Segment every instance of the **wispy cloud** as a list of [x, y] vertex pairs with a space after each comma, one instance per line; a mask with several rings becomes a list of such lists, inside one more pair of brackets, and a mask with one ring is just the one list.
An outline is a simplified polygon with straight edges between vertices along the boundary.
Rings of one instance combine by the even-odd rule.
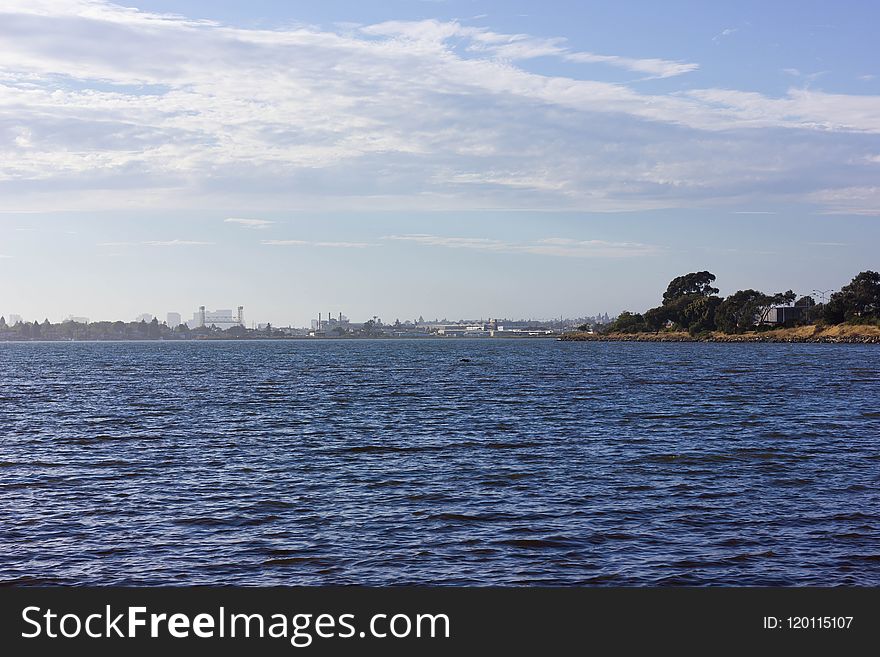
[[739, 28], [725, 28], [720, 32], [714, 36], [713, 35], [712, 41], [718, 43], [723, 39], [732, 35], [739, 31]]
[[557, 57], [574, 63], [604, 64], [646, 74], [656, 78], [665, 78], [684, 74], [699, 69], [699, 64], [653, 58], [635, 58], [617, 55], [606, 55], [571, 50], [566, 44], [566, 39], [561, 37], [545, 38], [534, 37], [526, 34], [507, 34], [495, 32], [486, 28], [466, 26], [456, 22], [442, 22], [435, 20], [418, 21], [390, 21], [361, 28], [365, 34], [404, 38], [417, 43], [440, 45], [454, 38], [460, 45], [463, 41], [468, 52], [485, 53], [497, 58], [514, 61], [532, 59], [540, 57]]
[[236, 224], [249, 229], [264, 229], [274, 224], [275, 222], [267, 220], [247, 218], [228, 218], [223, 221], [226, 223]]
[[568, 61], [582, 63], [602, 63], [649, 75], [653, 78], [664, 78], [673, 77], [694, 71], [699, 68], [699, 64], [654, 58], [645, 58], [641, 59], [610, 55], [599, 55], [587, 52], [566, 53], [563, 58]]
[[880, 215], [880, 186], [853, 186], [849, 187], [821, 190], [811, 194], [810, 199], [824, 207], [823, 214], [842, 214], [865, 215], [869, 216]]
[[161, 247], [176, 247], [199, 246], [205, 246], [214, 245], [216, 242], [173, 239], [174, 240], [156, 240], [136, 242], [106, 242], [98, 243], [97, 246], [102, 247], [123, 247], [138, 246]]
[[175, 240], [157, 241], [147, 241], [142, 243], [148, 246], [165, 247], [205, 246], [212, 245], [216, 243], [208, 241], [197, 241], [173, 239]]
[[774, 211], [735, 211], [731, 214], [746, 215], [774, 215], [778, 213]]
[[327, 248], [353, 248], [358, 249], [371, 247], [377, 245], [364, 242], [330, 241], [283, 240], [263, 240], [260, 244], [272, 246], [311, 246]]
[[[256, 214], [292, 209], [345, 210], [528, 209], [601, 212], [732, 205], [739, 199], [760, 203], [790, 197], [792, 188], [823, 207], [819, 190], [874, 186], [873, 162], [850, 163], [865, 153], [853, 135], [880, 135], [880, 97], [793, 88], [778, 97], [742, 89], [664, 87], [658, 83], [650, 94], [622, 73], [615, 82], [590, 78], [599, 65], [661, 78], [692, 72], [699, 64], [669, 58], [578, 52], [564, 38], [505, 33], [452, 21], [397, 21], [330, 31], [302, 25], [271, 30], [237, 27], [132, 9], [97, 0], [6, 0], [0, 8], [0, 203], [6, 211], [162, 208], [247, 208]], [[575, 78], [528, 70], [527, 62], [541, 56], [585, 65]], [[230, 217], [229, 223], [260, 230], [266, 220]]]
[[626, 242], [615, 242], [600, 240], [578, 240], [566, 238], [546, 238], [527, 243], [519, 243], [487, 238], [442, 236], [430, 234], [387, 235], [381, 239], [396, 241], [417, 243], [423, 245], [459, 249], [467, 249], [502, 253], [525, 254], [564, 257], [587, 258], [614, 258], [652, 255], [661, 251], [660, 247], [646, 244]]

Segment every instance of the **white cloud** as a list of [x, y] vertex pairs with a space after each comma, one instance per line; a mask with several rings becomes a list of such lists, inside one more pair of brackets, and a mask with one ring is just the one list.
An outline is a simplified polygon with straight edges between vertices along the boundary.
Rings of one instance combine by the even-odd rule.
[[264, 229], [274, 224], [276, 222], [260, 219], [238, 218], [228, 218], [223, 221], [227, 223], [237, 224], [243, 227], [251, 229]]
[[415, 243], [423, 245], [459, 249], [466, 249], [504, 253], [583, 258], [614, 258], [652, 255], [661, 251], [660, 247], [646, 244], [625, 242], [613, 242], [601, 240], [577, 240], [566, 238], [545, 238], [529, 243], [518, 243], [486, 238], [440, 236], [431, 234], [406, 234], [387, 236], [381, 239]]
[[873, 215], [880, 216], [880, 186], [854, 186], [822, 190], [810, 194], [810, 199], [824, 207], [823, 214]]
[[139, 246], [164, 247], [208, 246], [216, 244], [214, 242], [173, 239], [174, 240], [156, 240], [137, 242], [103, 242], [96, 245], [100, 247], [118, 247]]
[[603, 63], [641, 73], [647, 74], [654, 78], [666, 78], [681, 75], [699, 69], [699, 64], [653, 58], [638, 59], [618, 56], [601, 55], [585, 52], [568, 53], [563, 57], [569, 61], [583, 63]]
[[414, 21], [390, 21], [361, 28], [364, 34], [401, 38], [429, 47], [442, 48], [449, 39], [465, 40], [467, 51], [488, 54], [496, 58], [516, 61], [544, 57], [559, 57], [569, 62], [605, 64], [647, 74], [657, 78], [666, 78], [690, 72], [699, 68], [699, 64], [666, 60], [658, 58], [637, 58], [572, 51], [566, 45], [566, 39], [560, 37], [552, 38], [538, 38], [525, 34], [505, 34], [494, 32], [486, 28], [464, 26], [456, 22], [442, 22], [434, 20]]
[[215, 244], [214, 242], [185, 240], [173, 239], [175, 240], [157, 241], [147, 241], [142, 243], [148, 246], [167, 247], [190, 246], [206, 246]]
[[[330, 31], [300, 26], [274, 30], [247, 29], [134, 10], [103, 2], [80, 0], [9, 0], [0, 7], [0, 202], [6, 211], [166, 208], [243, 209], [253, 213], [297, 210], [542, 209], [604, 212], [765, 202], [836, 188], [871, 186], [871, 161], [848, 166], [866, 150], [856, 146], [855, 137], [880, 134], [880, 97], [791, 89], [781, 97], [721, 88], [642, 93], [633, 85], [531, 72], [518, 63], [539, 57], [608, 65], [660, 78], [692, 72], [698, 64], [659, 58], [640, 58], [572, 51], [564, 39], [501, 33], [452, 21], [401, 21]], [[265, 220], [230, 218], [229, 223], [256, 229]]]
[[718, 43], [724, 38], [729, 37], [740, 30], [737, 28], [725, 28], [720, 32], [713, 37], [711, 41]]
[[367, 248], [376, 245], [362, 242], [330, 241], [320, 241], [290, 240], [263, 240], [260, 244], [274, 246], [312, 246], [328, 248]]

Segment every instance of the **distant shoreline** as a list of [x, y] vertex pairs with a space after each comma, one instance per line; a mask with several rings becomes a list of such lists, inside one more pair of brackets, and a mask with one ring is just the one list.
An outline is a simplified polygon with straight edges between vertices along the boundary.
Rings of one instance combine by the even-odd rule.
[[448, 341], [522, 341], [560, 339], [562, 334], [534, 335], [474, 336], [443, 335], [430, 334], [422, 336], [391, 336], [383, 335], [361, 336], [310, 336], [236, 337], [204, 336], [180, 338], [128, 338], [112, 339], [108, 338], [96, 339], [48, 338], [0, 338], [0, 344], [7, 343], [144, 343], [186, 343], [209, 342], [275, 342], [296, 341], [313, 342], [336, 341], [421, 341], [429, 340]]
[[738, 334], [728, 334], [715, 331], [705, 334], [691, 335], [687, 332], [671, 331], [628, 333], [589, 333], [580, 331], [563, 334], [558, 340], [565, 341], [684, 342], [737, 343], [802, 343], [825, 344], [880, 344], [880, 327], [871, 325], [850, 325], [844, 324], [824, 327], [815, 325], [760, 331], [754, 331]]

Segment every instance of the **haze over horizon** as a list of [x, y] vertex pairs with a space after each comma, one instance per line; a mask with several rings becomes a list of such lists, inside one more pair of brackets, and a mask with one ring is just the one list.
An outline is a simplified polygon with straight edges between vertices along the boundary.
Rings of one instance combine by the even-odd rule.
[[356, 322], [377, 315], [387, 322], [418, 317], [572, 317], [655, 306], [670, 279], [687, 271], [711, 270], [723, 295], [745, 288], [803, 293], [839, 288], [861, 270], [880, 268], [880, 82], [875, 33], [880, 7], [873, 3], [740, 3], [721, 7], [699, 2], [578, 3], [470, 0], [307, 3], [144, 0], [132, 6], [95, 0], [5, 0], [0, 15], [0, 314], [57, 321], [69, 315], [128, 320], [142, 313], [180, 312], [186, 320], [199, 304], [212, 309], [245, 305], [248, 320], [305, 326], [319, 312], [343, 312]]

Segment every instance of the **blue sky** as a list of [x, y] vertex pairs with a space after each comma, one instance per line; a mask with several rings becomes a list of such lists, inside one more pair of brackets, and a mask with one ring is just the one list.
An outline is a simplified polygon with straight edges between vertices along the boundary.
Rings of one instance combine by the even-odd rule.
[[877, 3], [542, 2], [391, 1], [387, 2], [141, 2], [132, 6], [82, 0], [7, 0], [0, 6], [0, 313], [58, 320], [70, 314], [113, 319], [243, 305], [249, 320], [302, 325], [319, 312], [343, 312], [353, 318], [558, 317], [654, 306], [670, 278], [695, 269], [713, 270], [723, 294], [750, 286], [767, 291], [839, 288], [860, 270], [880, 267], [880, 63], [873, 33], [880, 17]]

